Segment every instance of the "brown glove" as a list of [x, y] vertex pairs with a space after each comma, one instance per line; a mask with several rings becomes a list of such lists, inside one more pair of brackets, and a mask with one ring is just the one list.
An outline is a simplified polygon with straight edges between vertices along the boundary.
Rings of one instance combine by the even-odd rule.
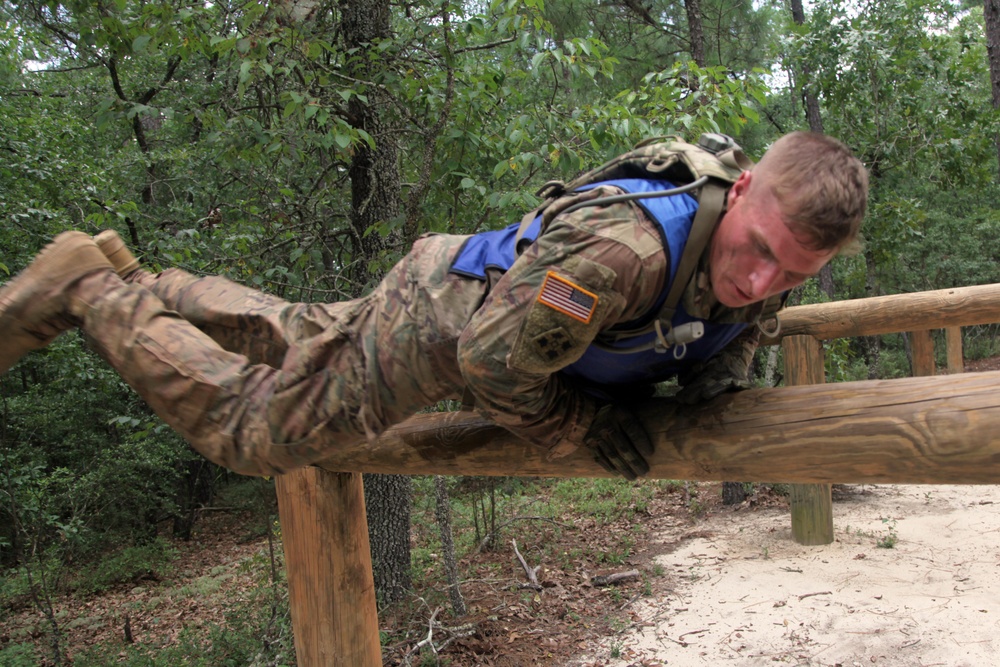
[[633, 480], [648, 473], [649, 465], [646, 458], [653, 454], [654, 448], [652, 441], [637, 416], [631, 409], [619, 404], [609, 404], [600, 409], [584, 439], [584, 443], [592, 452], [596, 461], [609, 472], [621, 475], [627, 479]]

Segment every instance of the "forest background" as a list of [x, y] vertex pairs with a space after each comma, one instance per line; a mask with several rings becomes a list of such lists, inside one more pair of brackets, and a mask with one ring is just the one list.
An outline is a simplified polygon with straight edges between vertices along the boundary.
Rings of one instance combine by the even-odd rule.
[[[548, 179], [568, 179], [652, 136], [678, 134], [693, 141], [703, 132], [729, 133], [756, 159], [777, 136], [800, 128], [827, 132], [848, 144], [869, 168], [872, 186], [862, 254], [840, 258], [792, 297], [801, 303], [999, 282], [1000, 14], [997, 4], [910, 0], [751, 2], [736, 0], [505, 0], [485, 1], [294, 0], [286, 2], [159, 0], [25, 0], [0, 4], [0, 276], [13, 276], [56, 232], [115, 228], [152, 268], [181, 267], [198, 274], [220, 274], [294, 301], [335, 301], [361, 295], [425, 232], [468, 233], [510, 225], [538, 201], [533, 192]], [[204, 461], [159, 421], [75, 333], [24, 360], [0, 380], [0, 603], [0, 622], [19, 605], [31, 605], [48, 621], [42, 646], [8, 637], [0, 644], [0, 663], [69, 660], [52, 599], [67, 592], [85, 596], [170, 566], [173, 538], [185, 539], [212, 505], [258, 508], [260, 532], [276, 535], [272, 480], [242, 480]], [[474, 523], [477, 539], [496, 523], [497, 498], [530, 483], [414, 479], [403, 476], [365, 476], [378, 596], [385, 609], [406, 599], [428, 569], [411, 548], [438, 536], [414, 536], [410, 508], [425, 495], [440, 508], [450, 493], [457, 513]], [[830, 381], [909, 375], [905, 335], [828, 344]], [[245, 651], [275, 665], [293, 659], [289, 638], [260, 643], [261, 627], [249, 623]], [[990, 357], [1000, 348], [993, 326], [964, 330], [967, 357]], [[780, 382], [773, 351], [755, 364], [760, 384]], [[271, 611], [253, 619], [273, 625], [278, 595], [252, 602]]]

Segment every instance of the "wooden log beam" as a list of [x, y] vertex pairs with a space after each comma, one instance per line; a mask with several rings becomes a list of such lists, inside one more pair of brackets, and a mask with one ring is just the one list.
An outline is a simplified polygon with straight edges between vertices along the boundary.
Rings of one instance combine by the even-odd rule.
[[[822, 340], [836, 338], [885, 334], [903, 331], [913, 331], [994, 323], [1000, 321], [1000, 284], [965, 287], [808, 305], [789, 308], [780, 313], [781, 329], [779, 336], [796, 335], [809, 335]], [[777, 344], [781, 339], [764, 337], [761, 344]]]
[[[681, 408], [668, 400], [652, 401], [638, 408], [657, 445], [649, 477], [670, 479], [804, 483], [969, 483], [994, 484], [1000, 482], [1000, 371], [991, 372], [751, 390], [722, 396], [701, 406]], [[388, 431], [375, 443], [346, 447], [320, 465], [327, 470], [413, 474], [608, 477], [584, 450], [555, 461], [546, 461], [544, 453], [484, 420], [468, 413], [419, 415]]]

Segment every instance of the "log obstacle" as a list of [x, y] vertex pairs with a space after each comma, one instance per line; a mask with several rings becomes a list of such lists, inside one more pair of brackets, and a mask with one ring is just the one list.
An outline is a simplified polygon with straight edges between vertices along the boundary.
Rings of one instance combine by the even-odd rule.
[[[913, 376], [934, 375], [936, 371], [931, 329], [946, 327], [948, 373], [963, 373], [961, 326], [988, 324], [1000, 321], [1000, 284], [991, 284], [794, 307], [781, 312], [782, 327], [779, 336], [763, 339], [762, 344], [782, 344], [785, 348], [786, 383], [822, 382], [822, 376], [808, 381], [797, 368], [807, 366], [822, 367], [824, 360], [818, 341], [835, 338], [876, 335], [899, 332], [910, 332]], [[801, 544], [824, 544], [834, 540], [832, 521], [832, 500], [829, 488], [801, 488], [793, 485], [790, 495], [793, 535]], [[818, 342], [816, 346], [798, 345], [789, 351], [788, 340], [811, 338]]]
[[[808, 483], [1000, 483], [1000, 371], [981, 373], [757, 389], [724, 395], [698, 406], [679, 406], [668, 399], [649, 401], [637, 409], [657, 447], [650, 460], [650, 478], [713, 481], [747, 479], [763, 482]], [[546, 460], [545, 453], [472, 413], [455, 413], [419, 415], [389, 430], [373, 444], [343, 449], [317, 465], [331, 471], [383, 473], [387, 474], [570, 477], [610, 477], [583, 449], [555, 461]]]
[[[788, 386], [729, 394], [699, 406], [680, 408], [669, 400], [649, 401], [639, 411], [656, 444], [649, 477], [710, 481], [747, 480], [811, 485], [795, 489], [801, 505], [813, 512], [796, 538], [821, 540], [832, 525], [826, 516], [830, 483], [1000, 483], [1000, 372], [935, 377], [928, 329], [949, 327], [952, 340], [959, 327], [1000, 321], [1000, 284], [789, 308], [782, 313], [782, 333], [763, 344], [785, 343]], [[313, 468], [284, 475], [278, 485], [296, 649], [299, 667], [379, 667], [378, 628], [359, 473], [573, 477], [608, 477], [584, 450], [550, 462], [542, 452], [495, 425], [467, 412], [417, 416], [389, 430], [374, 443], [344, 448]], [[915, 371], [926, 377], [822, 385], [822, 339], [900, 332], [921, 332], [921, 363], [915, 359]], [[949, 372], [961, 365], [960, 355], [949, 355]]]

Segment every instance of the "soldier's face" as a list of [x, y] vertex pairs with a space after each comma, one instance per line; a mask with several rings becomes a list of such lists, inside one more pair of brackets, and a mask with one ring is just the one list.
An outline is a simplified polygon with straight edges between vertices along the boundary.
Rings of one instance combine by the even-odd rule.
[[805, 246], [787, 226], [777, 200], [770, 188], [758, 183], [751, 189], [751, 172], [744, 172], [728, 193], [728, 209], [714, 232], [710, 248], [710, 280], [715, 297], [724, 305], [735, 308], [742, 307], [795, 287], [817, 273], [836, 254], [836, 250], [815, 251]]

